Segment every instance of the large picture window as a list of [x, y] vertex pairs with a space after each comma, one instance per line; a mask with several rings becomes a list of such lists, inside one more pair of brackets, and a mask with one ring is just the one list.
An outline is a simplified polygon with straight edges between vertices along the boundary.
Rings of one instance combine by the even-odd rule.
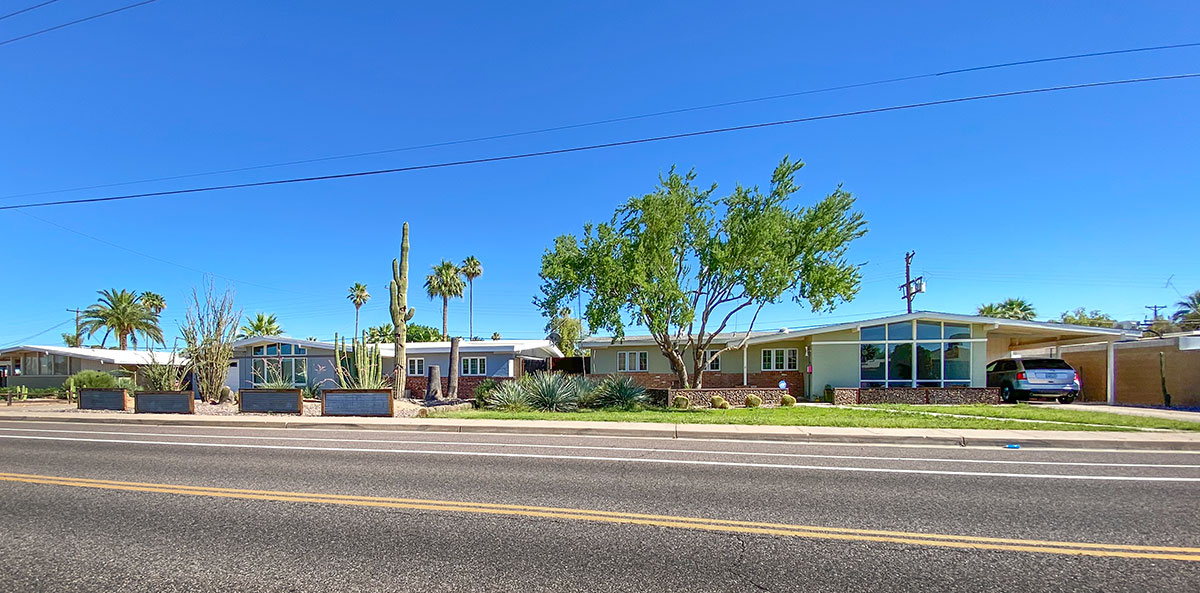
[[269, 344], [252, 348], [251, 381], [256, 388], [268, 384], [287, 383], [297, 387], [301, 387], [307, 385], [307, 359], [296, 355], [306, 355], [306, 349], [288, 344]]
[[946, 323], [930, 321], [909, 321], [860, 328], [860, 387], [933, 387], [970, 386], [972, 357], [971, 329], [968, 324]]
[[68, 366], [68, 357], [64, 355], [48, 355], [44, 354], [40, 355], [35, 354], [23, 356], [21, 362], [21, 374], [28, 376], [65, 376], [71, 374], [71, 370]]

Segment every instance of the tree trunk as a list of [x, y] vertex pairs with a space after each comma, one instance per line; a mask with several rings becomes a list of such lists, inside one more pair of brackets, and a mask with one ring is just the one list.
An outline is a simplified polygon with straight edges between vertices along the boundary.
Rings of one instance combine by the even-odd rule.
[[449, 338], [448, 331], [448, 296], [443, 296], [443, 314], [442, 339], [445, 340]]
[[675, 371], [677, 380], [681, 388], [687, 388], [691, 386], [689, 382], [687, 367], [683, 360], [682, 356], [677, 352], [672, 349], [664, 349], [660, 347], [664, 354], [670, 362], [673, 370]]
[[469, 341], [474, 339], [473, 326], [473, 279], [468, 279], [469, 289], [469, 332], [468, 339]]
[[448, 399], [458, 399], [458, 389], [460, 362], [459, 353], [460, 338], [456, 337], [451, 339], [450, 344], [448, 386], [446, 395]]
[[119, 333], [119, 350], [126, 350], [128, 343], [128, 334], [124, 333]]
[[360, 310], [359, 312], [360, 307], [356, 304], [356, 310], [355, 333], [356, 338], [360, 337], [359, 334], [359, 316]]
[[425, 396], [425, 400], [428, 402], [442, 399], [441, 382], [441, 374], [439, 365], [429, 365], [427, 368], [427, 388]]

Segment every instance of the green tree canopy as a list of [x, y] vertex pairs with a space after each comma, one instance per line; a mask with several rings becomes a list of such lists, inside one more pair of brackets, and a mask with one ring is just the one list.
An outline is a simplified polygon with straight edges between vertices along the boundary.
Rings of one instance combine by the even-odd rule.
[[437, 328], [431, 326], [418, 324], [407, 324], [407, 337], [409, 342], [432, 342], [443, 341], [447, 339]]
[[1060, 319], [1061, 323], [1075, 325], [1095, 327], [1111, 328], [1116, 325], [1116, 320], [1098, 310], [1093, 310], [1089, 311], [1082, 307], [1080, 307], [1072, 311], [1065, 312], [1061, 314]]
[[[615, 341], [624, 336], [626, 324], [645, 325], [683, 386], [702, 387], [704, 370], [714, 355], [745, 345], [718, 342], [715, 354], [710, 350], [717, 335], [727, 329], [735, 314], [749, 312], [749, 331], [763, 306], [789, 298], [817, 310], [832, 310], [839, 302], [852, 299], [859, 288], [860, 270], [844, 258], [850, 242], [867, 232], [862, 213], [853, 211], [854, 197], [840, 187], [811, 207], [793, 207], [789, 198], [799, 189], [793, 179], [804, 163], [784, 158], [774, 171], [768, 191], [737, 185], [729, 196], [715, 197], [716, 185], [703, 189], [694, 185], [695, 171], [680, 175], [673, 167], [651, 193], [629, 199], [607, 223], [585, 225], [582, 238], [560, 235], [541, 260], [542, 295], [534, 301], [548, 319], [556, 315], [581, 292], [589, 297], [584, 312], [589, 328], [613, 332]], [[691, 354], [691, 372], [683, 357]]]
[[164, 297], [156, 293], [148, 291], [145, 291], [141, 293], [140, 299], [143, 305], [155, 315], [160, 315], [162, 311], [166, 309], [166, 303]]
[[241, 339], [259, 336], [280, 336], [284, 333], [274, 314], [257, 313], [254, 318], [246, 317], [246, 323], [238, 331], [237, 338]]
[[361, 283], [354, 283], [348, 290], [347, 299], [351, 301], [355, 308], [355, 329], [354, 338], [359, 340], [359, 315], [361, 307], [367, 303], [371, 297], [365, 284]]
[[1036, 315], [1035, 308], [1028, 302], [1023, 299], [1017, 298], [1009, 298], [999, 303], [995, 303], [980, 305], [977, 309], [977, 314], [981, 316], [999, 318], [1029, 321], [1035, 319]]
[[153, 343], [163, 343], [163, 333], [159, 324], [159, 316], [144, 305], [139, 294], [127, 290], [110, 289], [98, 291], [101, 296], [96, 304], [89, 306], [81, 316], [80, 331], [90, 337], [102, 329], [106, 331], [101, 342], [102, 346], [110, 333], [117, 335], [119, 348], [126, 350], [130, 340], [136, 348], [138, 334], [143, 335]]
[[547, 339], [551, 340], [562, 351], [564, 355], [570, 357], [579, 355], [579, 342], [585, 337], [582, 330], [582, 320], [571, 316], [571, 309], [564, 307], [548, 321], [544, 329], [547, 333]]

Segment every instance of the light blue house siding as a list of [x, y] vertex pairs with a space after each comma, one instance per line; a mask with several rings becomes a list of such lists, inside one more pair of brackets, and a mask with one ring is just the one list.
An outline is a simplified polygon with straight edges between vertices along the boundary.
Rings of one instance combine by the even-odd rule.
[[[460, 352], [460, 359], [477, 358], [485, 359], [486, 372], [482, 373], [483, 376], [499, 378], [515, 376], [515, 364], [519, 364], [519, 360], [513, 353], [480, 353]], [[446, 377], [450, 375], [449, 358], [449, 353], [435, 353], [427, 354], [408, 352], [408, 360], [423, 360], [424, 371], [420, 375], [427, 376], [430, 365], [439, 365], [441, 372], [441, 376]], [[391, 357], [384, 360], [384, 370], [390, 369], [393, 363]]]
[[305, 371], [304, 377], [306, 385], [319, 385], [323, 388], [336, 388], [338, 384], [333, 351], [309, 347], [303, 356], [292, 355], [288, 356], [253, 356], [253, 347], [237, 348], [234, 353], [234, 361], [237, 367], [238, 389], [254, 388], [255, 380], [254, 359], [277, 361], [271, 364], [278, 364], [279, 359], [303, 360]]

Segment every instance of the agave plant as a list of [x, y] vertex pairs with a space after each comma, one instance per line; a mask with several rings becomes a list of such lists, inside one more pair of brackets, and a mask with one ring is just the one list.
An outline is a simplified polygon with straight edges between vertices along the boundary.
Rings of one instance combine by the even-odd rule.
[[595, 390], [596, 401], [601, 407], [631, 409], [646, 403], [648, 399], [646, 389], [642, 386], [631, 376], [614, 374], [607, 377], [598, 384]]
[[530, 408], [528, 395], [522, 384], [517, 381], [507, 381], [501, 383], [488, 393], [485, 400], [486, 408], [505, 411], [517, 411], [526, 410]]
[[578, 396], [578, 400], [577, 404], [579, 408], [591, 408], [596, 407], [596, 403], [597, 395], [596, 388], [599, 384], [599, 380], [588, 377], [584, 375], [577, 375], [572, 377], [575, 384]]
[[578, 406], [578, 392], [575, 380], [561, 373], [551, 372], [537, 372], [524, 377], [521, 382], [528, 398], [529, 404], [534, 410], [549, 412], [556, 412], [575, 411]]

